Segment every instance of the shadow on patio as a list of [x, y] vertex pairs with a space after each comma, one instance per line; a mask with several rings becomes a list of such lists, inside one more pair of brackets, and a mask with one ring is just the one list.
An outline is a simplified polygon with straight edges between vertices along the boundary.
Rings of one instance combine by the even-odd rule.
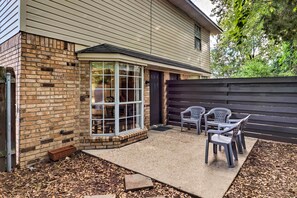
[[149, 138], [143, 141], [132, 144], [118, 149], [106, 150], [89, 150], [84, 152], [111, 162], [131, 170], [135, 171], [159, 181], [168, 184], [186, 192], [190, 193], [197, 196], [206, 197], [222, 197], [234, 179], [256, 141], [256, 139], [246, 137], [247, 149], [244, 154], [239, 154], [239, 159], [234, 168], [228, 168], [225, 155], [223, 151], [218, 153], [216, 157], [212, 154], [212, 149], [210, 149], [209, 162], [208, 166], [204, 163], [205, 145], [206, 136], [204, 134], [198, 135], [193, 131], [185, 132], [180, 132], [180, 128], [174, 126], [172, 129], [162, 132], [150, 130], [148, 134]]

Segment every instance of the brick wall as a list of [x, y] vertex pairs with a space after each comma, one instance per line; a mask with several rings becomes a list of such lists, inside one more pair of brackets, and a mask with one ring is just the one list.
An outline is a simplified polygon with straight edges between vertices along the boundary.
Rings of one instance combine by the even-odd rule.
[[162, 124], [167, 124], [167, 86], [166, 81], [170, 79], [170, 73], [171, 72], [168, 71], [164, 72], [163, 77], [163, 90], [162, 99], [163, 103], [162, 108], [163, 112], [162, 110]]
[[54, 39], [47, 38], [30, 34], [22, 33], [21, 46], [22, 44], [21, 55], [20, 95], [20, 165], [24, 166], [46, 157], [49, 150], [69, 145], [73, 145], [77, 146], [79, 129], [79, 68], [77, 62], [74, 48], [74, 44], [69, 43]]
[[[90, 91], [90, 62], [88, 61], [81, 61], [80, 64], [80, 113], [80, 118], [79, 122], [80, 128], [80, 141], [83, 142], [83, 138], [90, 137]], [[83, 150], [84, 146], [81, 144], [79, 145]]]
[[[17, 83], [17, 121], [17, 127], [19, 142], [17, 149], [20, 153], [19, 158], [19, 162], [22, 167], [40, 160], [47, 157], [47, 151], [64, 146], [73, 145], [80, 149], [99, 148], [112, 148], [119, 147], [147, 138], [147, 130], [139, 131], [135, 133], [122, 135], [118, 137], [98, 137], [90, 136], [89, 116], [90, 112], [90, 86], [89, 82], [90, 76], [90, 66], [89, 61], [84, 61], [78, 62], [74, 47], [74, 44], [58, 40], [25, 33], [20, 33], [15, 36], [0, 46], [0, 66], [11, 67], [15, 68]], [[150, 125], [150, 89], [149, 84], [144, 84], [144, 119], [145, 125], [148, 129]], [[163, 87], [163, 124], [167, 123], [166, 84]], [[144, 81], [150, 81], [150, 70], [145, 68], [144, 75]], [[169, 79], [170, 70], [163, 70], [164, 74], [163, 82]], [[182, 75], [182, 79], [187, 78], [187, 75]]]
[[[144, 124], [149, 130], [150, 124], [150, 88], [149, 84], [144, 84]], [[150, 79], [150, 70], [146, 69], [144, 71], [144, 82], [149, 81]]]

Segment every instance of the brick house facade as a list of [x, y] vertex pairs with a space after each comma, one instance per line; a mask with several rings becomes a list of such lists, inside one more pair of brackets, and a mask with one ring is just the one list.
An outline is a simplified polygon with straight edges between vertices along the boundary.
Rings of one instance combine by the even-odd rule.
[[[114, 148], [119, 147], [147, 138], [147, 130], [150, 126], [150, 98], [149, 85], [146, 85], [144, 91], [144, 112], [146, 129], [121, 136], [91, 138], [89, 132], [89, 102], [88, 98], [90, 90], [89, 80], [90, 76], [89, 65], [91, 64], [87, 61], [79, 62], [75, 52], [75, 45], [72, 43], [27, 33], [19, 33], [1, 45], [1, 66], [13, 67], [16, 73], [17, 91], [17, 120], [17, 129], [19, 137], [17, 144], [19, 151], [18, 156], [20, 165], [25, 166], [46, 158], [49, 150], [69, 145], [73, 145], [80, 149], [91, 149]], [[164, 102], [163, 114], [166, 115], [166, 85], [164, 88], [163, 96]], [[170, 70], [164, 71], [164, 84], [169, 78]], [[144, 80], [149, 81], [149, 70], [144, 70]], [[163, 124], [166, 124], [166, 116], [163, 116]], [[181, 77], [186, 78], [186, 74]]]
[[[18, 31], [12, 32], [10, 37], [4, 36], [0, 43], [0, 66], [14, 68], [16, 79], [16, 162], [22, 167], [32, 164], [47, 158], [48, 151], [65, 146], [72, 145], [79, 149], [100, 149], [121, 147], [147, 138], [147, 132], [151, 125], [167, 123], [166, 81], [171, 79], [171, 74], [178, 75], [180, 79], [186, 79], [195, 76], [209, 76], [208, 65], [204, 65], [203, 69], [189, 64], [190, 57], [184, 62], [177, 60], [172, 60], [166, 55], [150, 53], [131, 47], [129, 43], [121, 45], [125, 49], [114, 47], [108, 45], [107, 50], [114, 48], [120, 51], [111, 53], [103, 52], [90, 53], [87, 51], [97, 44], [95, 43], [81, 42], [69, 36], [65, 36], [50, 34], [39, 31], [31, 31], [30, 27], [23, 29], [24, 25], [21, 17]], [[114, 69], [113, 80], [110, 87], [102, 89], [104, 93], [107, 89], [113, 97], [113, 101], [101, 104], [94, 102], [93, 68], [92, 63], [98, 64], [107, 61], [115, 63]], [[133, 66], [135, 70], [140, 69], [140, 75], [132, 78], [140, 80], [140, 84], [134, 83], [133, 96], [135, 100], [130, 101], [130, 88], [126, 87], [126, 101], [122, 101], [120, 92], [125, 89], [120, 87], [122, 75], [120, 63], [125, 63], [128, 69]], [[161, 73], [160, 81], [159, 96], [161, 104], [158, 108], [161, 118], [159, 122], [152, 122], [151, 118], [152, 112], [155, 108], [151, 102], [152, 90], [152, 71]], [[95, 120], [93, 111], [100, 111], [105, 115], [105, 107], [112, 105], [113, 117], [108, 119], [102, 118]], [[113, 128], [109, 126], [110, 134], [95, 134], [93, 128], [99, 124], [103, 131], [111, 119]], [[175, 12], [179, 12], [186, 15], [183, 11], [175, 8], [171, 3], [175, 4], [175, 0], [165, 1], [161, 1]], [[204, 27], [203, 32], [211, 31], [217, 33], [220, 29], [209, 22], [209, 29]], [[30, 7], [30, 2], [24, 6], [22, 1], [14, 1], [20, 4], [20, 16], [24, 15], [26, 6]], [[209, 49], [209, 40], [204, 43], [203, 39], [209, 39], [209, 32], [199, 41]], [[195, 20], [184, 15], [185, 20], [194, 24]], [[129, 117], [129, 105], [133, 107], [133, 115]], [[127, 86], [130, 86], [129, 82], [132, 77], [126, 74]], [[209, 51], [204, 54], [207, 64], [209, 57]], [[121, 123], [123, 111], [125, 114], [125, 124]], [[30, 22], [30, 14], [25, 18]], [[102, 50], [103, 45], [99, 45], [98, 49]], [[88, 39], [82, 34], [81, 38]], [[169, 50], [163, 54], [170, 54]], [[192, 34], [188, 40], [193, 39]], [[123, 38], [128, 36], [123, 33]], [[198, 64], [193, 60], [193, 65]], [[132, 119], [132, 124], [127, 121]], [[151, 43], [156, 42], [152, 39]], [[201, 52], [193, 51], [198, 54]], [[105, 86], [105, 80], [102, 85]]]

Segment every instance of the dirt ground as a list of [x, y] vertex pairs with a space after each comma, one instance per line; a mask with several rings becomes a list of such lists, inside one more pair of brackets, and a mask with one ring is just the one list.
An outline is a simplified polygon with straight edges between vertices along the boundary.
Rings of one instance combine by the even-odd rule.
[[31, 172], [29, 169], [21, 170], [16, 170], [12, 173], [0, 173], [0, 197], [21, 197], [19, 198], [28, 197], [83, 197], [85, 195], [115, 194], [120, 198], [152, 197], [162, 195], [168, 197], [191, 197], [191, 196], [167, 185], [166, 185], [153, 180], [154, 187], [151, 189], [132, 191], [125, 192], [124, 183], [124, 176], [127, 174], [133, 174], [133, 172], [117, 166], [111, 163], [105, 161], [82, 153], [79, 153], [68, 158], [55, 163], [51, 162], [49, 163], [37, 164]]
[[262, 141], [258, 141], [251, 152], [231, 186], [224, 196], [227, 198], [259, 197], [267, 197], [284, 198], [282, 197], [290, 198], [297, 197], [297, 145]]
[[[78, 153], [67, 159], [53, 163], [53, 162], [38, 164], [34, 167], [34, 170], [25, 169], [21, 170], [18, 169], [11, 173], [0, 172], [0, 197], [82, 197], [85, 195], [108, 194], [112, 193], [117, 195], [118, 198], [148, 197], [161, 196], [179, 198], [192, 196], [167, 185], [154, 181], [154, 188], [150, 189], [125, 192], [124, 185], [124, 176], [127, 174], [135, 173], [103, 160], [82, 153]], [[226, 198], [261, 197], [297, 197], [297, 145], [262, 141], [258, 141], [234, 181], [225, 195]]]

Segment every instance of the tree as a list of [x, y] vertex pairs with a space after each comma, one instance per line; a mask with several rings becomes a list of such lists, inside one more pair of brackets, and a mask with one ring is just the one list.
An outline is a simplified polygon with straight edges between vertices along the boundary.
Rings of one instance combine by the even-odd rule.
[[265, 34], [269, 36], [271, 38], [277, 41], [286, 41], [293, 44], [293, 43], [297, 41], [297, 1], [295, 0], [270, 0], [272, 1], [268, 1], [269, 8], [267, 9], [270, 11], [266, 13], [263, 17], [264, 24], [263, 28], [265, 32]]
[[274, 40], [279, 43], [283, 43], [283, 51], [278, 62], [282, 68], [280, 69], [282, 73], [290, 75], [297, 73], [297, 52], [296, 54], [297, 46], [297, 0], [286, 0], [278, 1], [274, 0], [269, 3], [269, 11], [263, 18], [264, 24], [263, 28], [266, 34], [269, 38]]
[[[295, 50], [297, 21], [295, 18], [297, 8], [296, 3], [291, 0], [280, 1], [276, 0], [211, 0], [216, 6], [213, 12], [219, 19], [219, 24], [224, 30], [223, 34], [218, 37], [218, 42], [216, 46], [212, 51], [212, 69], [214, 76], [223, 77], [241, 76], [245, 74], [250, 77], [249, 71], [259, 72], [255, 66], [261, 67], [260, 74], [265, 75], [270, 71], [272, 76], [287, 75], [296, 74], [296, 54]], [[284, 10], [288, 15], [284, 20], [289, 22], [281, 24]], [[290, 15], [295, 13], [294, 21], [290, 20]], [[282, 33], [277, 35], [279, 28], [283, 28]], [[249, 72], [243, 72], [242, 67], [246, 68]], [[274, 22], [273, 17], [279, 17]], [[293, 31], [287, 31], [290, 27]], [[266, 68], [268, 72], [263, 72]], [[284, 3], [284, 1], [290, 4]]]
[[245, 64], [240, 69], [233, 77], [268, 77], [272, 76], [273, 70], [273, 68], [265, 63], [264, 61], [263, 61], [255, 59], [245, 62]]

